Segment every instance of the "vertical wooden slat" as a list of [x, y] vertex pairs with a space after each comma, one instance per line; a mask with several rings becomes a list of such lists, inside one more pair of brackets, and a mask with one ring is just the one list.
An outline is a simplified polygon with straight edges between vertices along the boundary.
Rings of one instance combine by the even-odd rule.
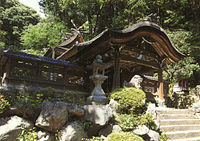
[[117, 89], [115, 88], [120, 88], [120, 54], [119, 47], [116, 47], [115, 50], [115, 55], [114, 66], [114, 70], [113, 81], [112, 90]]
[[159, 70], [158, 73], [158, 84], [159, 82], [158, 88], [159, 86], [158, 90], [159, 98], [162, 100], [164, 100], [164, 93], [163, 80], [162, 70]]

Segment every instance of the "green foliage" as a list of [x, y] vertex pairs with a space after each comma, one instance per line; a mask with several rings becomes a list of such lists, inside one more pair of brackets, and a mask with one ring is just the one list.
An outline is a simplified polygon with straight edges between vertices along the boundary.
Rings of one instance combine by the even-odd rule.
[[10, 106], [10, 104], [8, 100], [4, 100], [6, 99], [1, 95], [0, 96], [0, 114], [3, 113], [6, 108]]
[[35, 55], [42, 56], [45, 54], [45, 50], [40, 50], [32, 48], [28, 49], [22, 50], [22, 52], [26, 52], [26, 53]]
[[[43, 89], [38, 91], [37, 93], [40, 93], [44, 96], [42, 97], [44, 101], [46, 98], [47, 100], [51, 98], [54, 98], [56, 93], [56, 90], [54, 88], [50, 87], [45, 87], [47, 88], [43, 88]], [[37, 95], [37, 94], [36, 93], [36, 95]]]
[[93, 124], [91, 121], [83, 120], [81, 122], [84, 129], [86, 132]]
[[59, 44], [63, 39], [63, 36], [62, 31], [63, 33], [67, 32], [66, 27], [63, 22], [59, 22], [55, 20], [55, 19], [51, 17], [47, 17], [47, 18], [42, 20], [41, 22], [34, 26], [35, 25], [29, 25], [25, 31], [24, 29], [21, 39], [23, 47], [23, 48], [28, 49], [38, 50], [43, 51], [45, 47], [46, 48], [52, 47]]
[[109, 136], [108, 134], [107, 141], [143, 141], [143, 139], [142, 138], [138, 136], [133, 134], [134, 133], [126, 132], [121, 132], [117, 133], [111, 133]]
[[134, 23], [138, 20], [142, 18], [146, 15], [149, 8], [148, 9], [147, 1], [145, 0], [108, 0], [110, 1], [104, 0], [76, 0], [72, 1], [66, 0], [60, 0], [56, 1], [52, 0], [41, 0], [40, 3], [43, 8], [44, 8], [45, 12], [49, 14], [53, 14], [54, 16], [58, 17], [63, 21], [65, 22], [67, 27], [73, 27], [71, 20], [75, 22], [77, 26], [81, 26], [84, 23], [86, 23], [84, 31], [86, 28], [88, 32], [83, 35], [85, 35], [87, 39], [93, 37], [107, 28], [121, 29], [129, 25]]
[[33, 24], [34, 25], [38, 23], [40, 19], [38, 13], [37, 15], [36, 11], [18, 2], [18, 0], [1, 0], [0, 5], [0, 38], [0, 45], [2, 45], [4, 47], [9, 47], [10, 45], [14, 45], [15, 49], [21, 49], [20, 40], [21, 34], [25, 27], [29, 25], [29, 24]]
[[103, 141], [105, 140], [100, 137], [92, 137], [91, 139], [85, 138], [84, 138], [80, 141]]
[[85, 105], [86, 103], [85, 97], [84, 94], [83, 94], [79, 91], [66, 91], [62, 96], [61, 100], [62, 100], [69, 103], [80, 105]]
[[139, 116], [138, 115], [134, 115], [130, 114], [131, 115], [123, 114], [117, 114], [115, 117], [116, 122], [119, 124], [123, 131], [129, 131], [134, 129], [139, 125], [146, 125], [149, 129], [156, 130], [157, 128], [156, 124], [155, 123], [152, 115], [150, 114], [143, 114]]
[[138, 125], [138, 119], [135, 115], [121, 114], [117, 114], [115, 117], [115, 119], [119, 125], [122, 129], [124, 131], [129, 131], [136, 128]]
[[23, 128], [21, 133], [19, 134], [18, 139], [20, 141], [37, 141], [37, 132], [35, 131], [35, 127], [34, 127], [30, 129], [27, 129]]
[[110, 99], [114, 99], [114, 100], [118, 101], [120, 110], [121, 110], [121, 113], [131, 114], [136, 113], [140, 113], [144, 112], [145, 105], [145, 101], [146, 97], [144, 92], [142, 90], [135, 88], [128, 88], [124, 87], [126, 88], [121, 88], [113, 91], [110, 95]]
[[154, 119], [152, 115], [153, 114], [151, 114], [147, 113], [149, 114], [144, 114], [139, 117], [139, 125], [146, 125], [149, 129], [154, 130], [156, 130], [158, 128], [154, 121]]
[[[38, 91], [33, 91], [29, 88], [21, 90], [17, 95], [15, 102], [15, 105], [21, 109], [23, 116], [32, 116], [29, 118], [34, 118], [35, 114], [38, 114], [39, 110], [40, 111], [43, 101], [48, 101], [54, 98], [55, 90], [55, 89], [48, 87]], [[28, 114], [30, 115], [27, 115]]]
[[171, 83], [169, 86], [169, 92], [165, 99], [166, 99], [165, 102], [165, 104], [169, 107], [173, 107], [181, 109], [189, 108], [195, 101], [195, 97], [196, 97], [194, 93], [193, 94], [191, 90], [188, 94], [188, 92], [180, 92], [174, 93], [173, 90], [174, 83]]
[[160, 141], [167, 141], [168, 139], [167, 135], [165, 134], [167, 133], [162, 132], [160, 137]]
[[174, 93], [172, 97], [170, 97], [171, 102], [167, 104], [172, 104], [168, 106], [174, 107], [180, 109], [185, 109], [191, 107], [191, 106], [194, 102], [195, 101], [193, 96], [192, 98], [192, 95], [186, 92], [182, 92], [178, 93], [179, 92], [175, 93]]
[[[172, 64], [168, 65], [166, 70], [164, 74], [164, 78], [169, 81], [171, 82], [175, 82], [178, 80], [184, 79], [188, 79], [193, 80], [194, 76], [194, 72], [196, 72], [200, 71], [200, 67], [198, 63], [195, 59], [194, 53], [194, 49], [191, 47], [192, 33], [184, 30], [178, 30], [176, 31], [168, 31], [168, 34], [172, 40], [175, 46], [176, 47], [183, 53], [188, 56], [184, 58], [184, 59], [175, 64]], [[196, 50], [195, 52], [197, 52]]]

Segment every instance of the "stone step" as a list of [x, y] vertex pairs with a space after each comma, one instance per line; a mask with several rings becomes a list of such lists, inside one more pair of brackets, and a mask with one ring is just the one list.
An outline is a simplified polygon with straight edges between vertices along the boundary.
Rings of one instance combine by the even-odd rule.
[[196, 117], [192, 114], [159, 114], [159, 118], [162, 119], [196, 119]]
[[164, 125], [166, 126], [161, 125], [160, 128], [162, 131], [167, 132], [180, 131], [195, 130], [200, 130], [200, 125], [192, 124], [194, 125]]
[[156, 108], [156, 112], [162, 114], [192, 114], [194, 113], [190, 110], [186, 109], [179, 109], [165, 108]]
[[189, 130], [187, 131], [182, 131], [170, 132], [166, 132], [166, 134], [169, 140], [181, 139], [181, 140], [189, 138], [200, 137], [200, 130]]
[[166, 125], [184, 125], [182, 124], [186, 125], [189, 124], [189, 125], [193, 124], [197, 124], [200, 125], [200, 119], [169, 119], [165, 120], [160, 120], [160, 124], [161, 126]]
[[175, 139], [169, 140], [167, 141], [200, 141], [200, 137], [194, 137], [192, 138], [179, 139]]

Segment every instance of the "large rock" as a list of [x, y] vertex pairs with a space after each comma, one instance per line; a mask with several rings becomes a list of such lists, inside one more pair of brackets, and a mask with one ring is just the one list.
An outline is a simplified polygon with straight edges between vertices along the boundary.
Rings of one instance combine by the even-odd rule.
[[151, 114], [153, 116], [155, 124], [156, 124], [158, 130], [158, 128], [160, 128], [159, 120], [160, 121], [159, 116], [157, 116], [156, 107], [156, 105], [154, 104], [149, 104], [146, 112], [147, 114]]
[[92, 122], [95, 124], [102, 126], [106, 125], [113, 116], [113, 112], [111, 108], [107, 105], [85, 105], [84, 108], [85, 112], [84, 119]]
[[55, 136], [48, 133], [47, 132], [39, 131], [37, 134], [37, 141], [56, 141], [56, 140]]
[[152, 103], [148, 104], [147, 110], [146, 113], [152, 114], [153, 118], [156, 119], [157, 118], [156, 109], [156, 105], [154, 104], [150, 104]]
[[58, 134], [58, 141], [81, 141], [82, 138], [86, 137], [86, 134], [82, 126], [80, 125], [82, 124], [76, 121], [73, 122], [69, 123], [61, 129], [61, 130]]
[[[3, 119], [6, 121], [3, 123], [1, 123], [0, 128], [0, 140], [3, 141], [12, 141], [16, 140], [16, 139], [20, 133], [21, 133], [22, 129], [26, 129], [31, 128], [33, 127], [33, 123], [29, 121], [17, 116], [12, 116], [14, 117], [10, 117], [6, 119]], [[0, 120], [4, 120], [2, 119], [0, 119]]]
[[160, 136], [158, 132], [151, 130], [148, 132], [148, 135], [150, 139], [150, 141], [160, 141]]
[[132, 132], [135, 134], [140, 136], [146, 141], [159, 141], [160, 140], [160, 136], [158, 132], [151, 130], [147, 127], [144, 125], [143, 126], [139, 126]]
[[111, 124], [108, 125], [104, 128], [99, 131], [99, 135], [102, 136], [106, 137], [110, 134], [112, 133], [121, 132], [122, 130], [120, 126], [118, 125], [109, 125]]
[[133, 129], [133, 133], [137, 135], [142, 136], [148, 133], [149, 132], [149, 128], [144, 125], [143, 126], [139, 125], [134, 131]]
[[81, 107], [77, 105], [63, 102], [58, 102], [66, 106], [68, 110], [69, 113], [76, 116], [80, 117], [84, 116], [84, 109]]
[[116, 114], [119, 108], [119, 103], [113, 99], [111, 99], [109, 103], [109, 106], [112, 110], [114, 115], [115, 114]]
[[68, 120], [68, 110], [66, 106], [66, 105], [61, 102], [53, 102], [55, 103], [45, 101], [42, 106], [42, 110], [37, 120], [36, 121], [36, 126], [40, 127], [47, 130], [51, 132], [55, 132], [61, 128]]

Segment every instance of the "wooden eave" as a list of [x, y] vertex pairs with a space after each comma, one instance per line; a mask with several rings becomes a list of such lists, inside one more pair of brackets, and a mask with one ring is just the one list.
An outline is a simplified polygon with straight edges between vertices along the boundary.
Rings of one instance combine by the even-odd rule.
[[[120, 48], [120, 64], [122, 69], [127, 69], [131, 70], [133, 68], [136, 70], [132, 73], [141, 73], [152, 72], [159, 69], [164, 68], [167, 64], [177, 62], [185, 57], [185, 56], [176, 49], [163, 29], [156, 24], [152, 22], [148, 21], [142, 21], [126, 29], [119, 31], [115, 31], [107, 29], [91, 40], [86, 42], [75, 44], [69, 48], [56, 58], [58, 59], [65, 60], [72, 62], [84, 67], [89, 66], [98, 54], [103, 55], [103, 61], [111, 66], [111, 68], [114, 63], [114, 52], [115, 48]], [[141, 54], [145, 55], [145, 60], [143, 60], [136, 58]], [[142, 39], [144, 47], [139, 45]], [[108, 72], [113, 70], [109, 69]]]
[[108, 29], [104, 31], [96, 37], [93, 39], [87, 42], [80, 43], [75, 45], [68, 50], [63, 53], [58, 59], [67, 60], [74, 62], [73, 60], [77, 57], [80, 57], [80, 55], [89, 54], [88, 58], [90, 58], [94, 55], [95, 56], [96, 54], [90, 54], [96, 52], [95, 51], [99, 53], [104, 51], [106, 47], [102, 47], [102, 44], [106, 45], [105, 42], [107, 42], [107, 45], [112, 44], [114, 48], [116, 44], [117, 45], [120, 45], [130, 41], [138, 37], [146, 36], [150, 37], [155, 40], [155, 43], [151, 45], [159, 56], [159, 57], [163, 57], [165, 59], [166, 63], [176, 62], [180, 60], [185, 56], [177, 50], [173, 45], [169, 38], [163, 29], [156, 24], [152, 22], [148, 21], [142, 21], [124, 30], [120, 31], [113, 31]]
[[[59, 56], [75, 44], [77, 43], [75, 42], [80, 42], [81, 39], [80, 38], [78, 32], [74, 31], [73, 34], [73, 36], [68, 39], [64, 39], [66, 40], [59, 45], [55, 47], [54, 48], [56, 54], [55, 55], [55, 56]], [[49, 48], [47, 52], [46, 52], [44, 56], [48, 57], [52, 57], [52, 55], [53, 49], [51, 48]]]

